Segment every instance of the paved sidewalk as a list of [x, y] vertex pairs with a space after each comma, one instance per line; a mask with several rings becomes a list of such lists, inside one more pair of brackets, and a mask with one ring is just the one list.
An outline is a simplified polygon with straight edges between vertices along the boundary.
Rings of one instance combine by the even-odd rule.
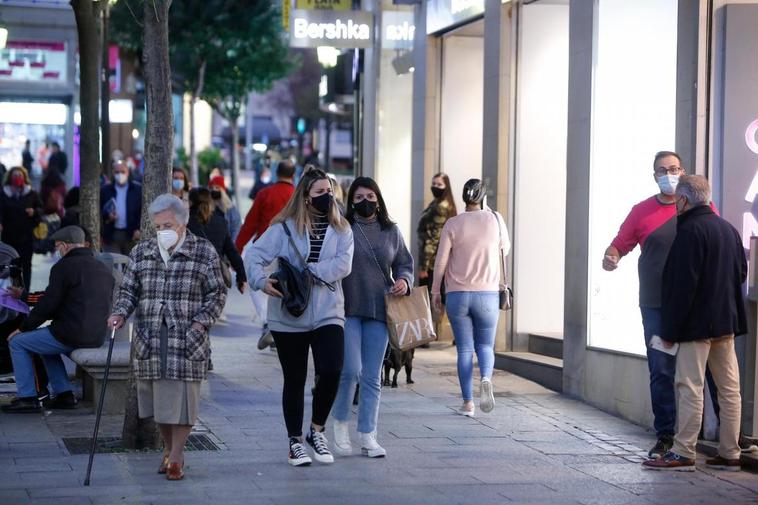
[[[454, 414], [459, 402], [454, 349], [443, 345], [416, 352], [413, 386], [407, 386], [402, 371], [398, 389], [383, 388], [378, 439], [388, 452], [388, 458], [373, 460], [359, 456], [337, 459], [334, 465], [293, 468], [286, 464], [287, 440], [280, 407], [281, 375], [275, 353], [255, 349], [257, 336], [248, 324], [252, 311], [247, 295], [232, 294], [225, 321], [213, 328], [213, 357], [216, 370], [203, 386], [201, 422], [222, 445], [222, 450], [187, 453], [185, 481], [171, 483], [155, 473], [160, 457], [156, 453], [96, 455], [91, 487], [82, 487], [87, 455], [69, 455], [60, 438], [67, 436], [89, 436], [93, 425], [92, 408], [85, 406], [74, 412], [55, 412], [43, 415], [0, 415], [0, 504], [197, 504], [400, 504], [604, 504], [674, 504], [758, 503], [758, 476], [750, 473], [729, 474], [701, 469], [694, 473], [671, 474], [642, 471], [639, 461], [654, 439], [649, 431], [507, 373], [497, 371], [493, 380], [498, 397], [495, 411], [469, 419]], [[101, 436], [119, 435], [121, 419], [117, 416], [105, 418]]]

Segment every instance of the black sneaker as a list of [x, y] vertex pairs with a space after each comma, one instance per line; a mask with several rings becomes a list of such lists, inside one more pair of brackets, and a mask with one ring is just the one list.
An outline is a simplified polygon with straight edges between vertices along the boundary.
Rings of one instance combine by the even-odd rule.
[[321, 463], [334, 463], [334, 458], [328, 448], [328, 441], [322, 430], [320, 433], [316, 431], [311, 427], [310, 431], [306, 438], [307, 443], [310, 445], [314, 452], [314, 458]]
[[308, 455], [304, 445], [298, 438], [292, 437], [289, 440], [289, 450], [288, 463], [293, 466], [307, 466], [311, 464], [312, 460]]
[[42, 409], [40, 403], [36, 397], [22, 397], [14, 399], [9, 405], [2, 406], [1, 411], [7, 413], [41, 413]]
[[758, 446], [756, 443], [756, 441], [741, 434], [740, 433], [739, 442], [739, 446], [742, 453], [753, 453], [758, 452]]
[[50, 398], [48, 398], [42, 401], [43, 406], [48, 409], [73, 409], [77, 408], [77, 401], [72, 391], [67, 391]]
[[657, 442], [653, 448], [649, 451], [648, 456], [651, 459], [659, 459], [663, 457], [667, 452], [669, 452], [673, 445], [673, 439], [669, 436], [664, 435], [659, 437]]

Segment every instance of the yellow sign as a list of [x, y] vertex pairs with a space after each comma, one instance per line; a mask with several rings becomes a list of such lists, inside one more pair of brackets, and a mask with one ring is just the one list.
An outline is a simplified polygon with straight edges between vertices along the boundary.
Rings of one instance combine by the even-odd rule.
[[296, 0], [296, 5], [297, 9], [310, 10], [350, 10], [352, 7], [352, 0]]
[[285, 32], [289, 32], [290, 5], [291, 0], [284, 0], [282, 3], [282, 25]]

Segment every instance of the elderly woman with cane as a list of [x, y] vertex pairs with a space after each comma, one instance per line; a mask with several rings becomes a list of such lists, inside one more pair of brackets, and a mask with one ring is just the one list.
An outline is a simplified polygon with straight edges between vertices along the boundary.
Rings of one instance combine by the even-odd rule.
[[159, 427], [164, 443], [164, 456], [158, 471], [169, 480], [181, 480], [184, 475], [183, 449], [198, 414], [201, 381], [206, 377], [210, 347], [209, 331], [224, 307], [227, 291], [222, 278], [219, 258], [212, 244], [187, 232], [188, 211], [181, 199], [171, 194], [164, 194], [156, 198], [149, 207], [149, 214], [157, 233], [157, 238], [140, 242], [131, 252], [130, 259], [112, 315], [109, 319], [109, 326], [121, 327], [132, 312], [136, 310], [136, 329], [133, 337], [134, 355], [133, 368], [137, 381], [138, 407], [140, 418], [153, 417]]

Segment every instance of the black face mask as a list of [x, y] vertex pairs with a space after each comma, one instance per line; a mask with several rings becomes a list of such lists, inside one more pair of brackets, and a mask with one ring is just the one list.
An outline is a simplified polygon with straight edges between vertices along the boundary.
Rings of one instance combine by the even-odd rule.
[[368, 218], [372, 216], [376, 213], [378, 207], [378, 203], [373, 201], [365, 200], [365, 199], [353, 205], [354, 211], [360, 216], [364, 218]]
[[216, 200], [221, 199], [222, 196], [220, 191], [216, 190], [212, 191], [210, 191], [210, 196], [211, 194], [212, 199]]
[[325, 193], [316, 197], [311, 197], [310, 203], [315, 211], [321, 214], [327, 214], [330, 209], [333, 199], [333, 195], [330, 193]]
[[433, 193], [434, 198], [438, 199], [442, 197], [445, 193], [445, 189], [433, 186], [431, 188], [432, 195]]

